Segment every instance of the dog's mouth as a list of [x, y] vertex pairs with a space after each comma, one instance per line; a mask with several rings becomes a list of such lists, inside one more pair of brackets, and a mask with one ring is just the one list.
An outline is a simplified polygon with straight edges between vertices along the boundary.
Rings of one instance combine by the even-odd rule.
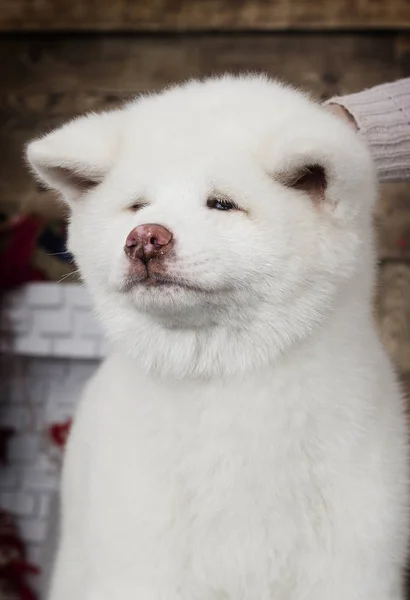
[[205, 283], [200, 283], [179, 273], [170, 273], [162, 263], [152, 260], [146, 265], [140, 263], [131, 267], [126, 274], [120, 291], [125, 293], [136, 291], [141, 291], [159, 298], [163, 295], [170, 296], [184, 292], [204, 296], [213, 296], [222, 292], [230, 294], [233, 290], [232, 286], [227, 285], [214, 287], [210, 286]]
[[160, 291], [177, 289], [198, 293], [209, 293], [209, 291], [197, 285], [183, 279], [161, 273], [162, 274], [147, 271], [145, 275], [129, 274], [124, 283], [123, 290], [125, 292], [131, 291], [132, 289], [139, 288], [149, 290], [156, 290]]

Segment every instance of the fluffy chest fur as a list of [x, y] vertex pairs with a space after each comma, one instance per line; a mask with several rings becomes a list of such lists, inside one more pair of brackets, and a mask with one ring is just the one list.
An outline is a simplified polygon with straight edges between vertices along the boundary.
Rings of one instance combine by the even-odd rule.
[[[243, 380], [162, 382], [135, 372], [133, 364], [114, 356], [92, 383], [83, 410], [91, 421], [85, 427], [94, 433], [84, 460], [90, 461], [83, 535], [98, 591], [143, 589], [154, 577], [165, 599], [170, 584], [181, 590], [181, 598], [273, 598], [286, 600], [291, 593], [296, 598], [315, 593], [317, 582], [343, 567], [343, 577], [349, 577], [351, 551], [359, 552], [363, 540], [352, 531], [364, 531], [369, 542], [386, 535], [383, 522], [394, 506], [399, 510], [404, 466], [394, 459], [404, 441], [399, 396], [392, 398], [391, 414], [382, 422], [381, 395], [385, 390], [388, 365], [374, 388], [367, 384], [373, 358], [362, 355], [363, 347], [335, 365], [334, 345], [299, 354], [297, 373], [292, 363], [284, 363], [274, 371], [264, 370]], [[395, 441], [387, 439], [392, 428], [400, 435]], [[342, 573], [333, 573], [340, 587]]]

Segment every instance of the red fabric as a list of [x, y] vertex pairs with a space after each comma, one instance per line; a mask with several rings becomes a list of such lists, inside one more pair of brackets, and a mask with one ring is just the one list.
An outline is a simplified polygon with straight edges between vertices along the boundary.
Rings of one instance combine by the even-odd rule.
[[51, 438], [55, 445], [57, 445], [61, 450], [65, 446], [72, 424], [72, 419], [68, 419], [68, 420], [64, 422], [56, 423], [50, 426], [49, 430], [49, 434]]
[[8, 441], [15, 433], [14, 429], [7, 427], [0, 427], [0, 464], [6, 464], [7, 460], [7, 455]]
[[3, 223], [0, 230], [3, 239], [7, 239], [3, 243], [3, 247], [0, 258], [0, 287], [8, 289], [20, 285], [29, 281], [45, 281], [44, 274], [31, 266], [30, 262], [36, 246], [37, 237], [43, 225], [42, 220], [36, 216], [27, 216], [21, 215]]
[[36, 596], [29, 585], [26, 580], [26, 575], [35, 575], [39, 573], [39, 569], [26, 561], [24, 546], [15, 523], [11, 516], [4, 511], [0, 510], [0, 597], [4, 597], [12, 600], [37, 600]]

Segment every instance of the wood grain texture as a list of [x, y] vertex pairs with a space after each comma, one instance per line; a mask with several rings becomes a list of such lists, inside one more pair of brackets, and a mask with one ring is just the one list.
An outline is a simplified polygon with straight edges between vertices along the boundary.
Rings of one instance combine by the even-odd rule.
[[266, 31], [320, 29], [339, 29], [410, 28], [410, 6], [408, 0], [317, 0], [313, 3], [302, 0], [109, 0], [102, 2], [95, 0], [2, 0], [0, 14], [0, 31], [47, 31], [52, 30], [123, 31], [231, 31], [262, 30]]

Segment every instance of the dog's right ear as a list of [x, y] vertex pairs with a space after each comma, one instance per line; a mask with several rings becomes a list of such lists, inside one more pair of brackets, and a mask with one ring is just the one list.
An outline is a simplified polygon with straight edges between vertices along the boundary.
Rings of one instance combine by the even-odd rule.
[[29, 163], [38, 179], [48, 187], [57, 190], [67, 202], [71, 205], [88, 191], [102, 181], [104, 177], [114, 162], [119, 142], [121, 122], [121, 111], [113, 111], [100, 114], [93, 114], [75, 119], [43, 137], [28, 144], [26, 154]]

